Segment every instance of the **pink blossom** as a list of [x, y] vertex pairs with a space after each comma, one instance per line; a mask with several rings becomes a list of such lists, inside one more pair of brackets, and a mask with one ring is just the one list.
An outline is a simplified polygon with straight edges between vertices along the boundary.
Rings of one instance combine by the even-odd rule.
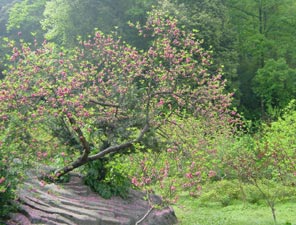
[[8, 116], [7, 115], [3, 115], [2, 118], [4, 120], [8, 120]]
[[39, 182], [39, 184], [42, 188], [43, 187], [46, 185], [46, 182], [42, 180]]
[[149, 184], [151, 182], [151, 178], [145, 178], [145, 184]]
[[195, 176], [200, 176], [201, 174], [200, 170], [199, 172], [198, 170], [195, 174]]
[[0, 184], [4, 182], [5, 181], [5, 177], [1, 177], [0, 180]]
[[201, 191], [202, 190], [202, 186], [200, 185], [199, 185], [196, 187], [197, 191]]
[[95, 34], [97, 38], [101, 38], [101, 36], [100, 32], [96, 32], [96, 34]]
[[138, 186], [139, 184], [136, 177], [133, 177], [131, 181], [133, 185]]
[[208, 174], [208, 177], [211, 178], [215, 176], [216, 176], [217, 173], [215, 171], [211, 170], [210, 170]]
[[164, 100], [162, 99], [160, 99], [160, 100], [157, 104], [158, 107], [162, 106], [164, 104]]
[[192, 173], [186, 173], [186, 177], [190, 179], [192, 179], [193, 178]]
[[231, 113], [232, 116], [236, 115], [236, 113], [237, 112], [233, 111]]
[[191, 186], [190, 183], [185, 183], [181, 186], [183, 186], [183, 188], [187, 188]]

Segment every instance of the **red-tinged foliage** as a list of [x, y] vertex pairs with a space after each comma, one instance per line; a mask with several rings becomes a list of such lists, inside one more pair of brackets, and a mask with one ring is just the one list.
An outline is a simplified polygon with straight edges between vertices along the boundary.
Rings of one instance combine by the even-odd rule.
[[[99, 159], [111, 153], [116, 153], [129, 148], [136, 142], [140, 142], [143, 137], [149, 130], [157, 129], [166, 123], [168, 117], [172, 115], [183, 115], [187, 113], [196, 117], [203, 117], [210, 122], [214, 119], [223, 125], [231, 120], [229, 108], [231, 101], [231, 95], [224, 93], [224, 82], [220, 71], [210, 75], [207, 67], [212, 64], [210, 54], [202, 49], [194, 33], [187, 33], [179, 28], [176, 19], [162, 17], [156, 14], [150, 18], [145, 27], [138, 27], [140, 33], [152, 39], [151, 46], [146, 50], [138, 50], [121, 41], [118, 37], [104, 34], [97, 31], [92, 39], [83, 42], [73, 50], [61, 50], [50, 43], [45, 42], [40, 46], [33, 46], [20, 42], [19, 47], [10, 43], [12, 48], [11, 65], [4, 80], [1, 81], [0, 105], [0, 113], [1, 123], [3, 127], [16, 117], [30, 130], [34, 127], [45, 126], [49, 129], [48, 122], [62, 120], [79, 144], [81, 154], [76, 160], [60, 170], [55, 171], [60, 176], [90, 161]], [[35, 138], [34, 145], [29, 145], [36, 150], [42, 151], [42, 145], [38, 145]], [[108, 141], [108, 146], [102, 148], [103, 139]], [[96, 140], [89, 137], [94, 133], [98, 136]]]

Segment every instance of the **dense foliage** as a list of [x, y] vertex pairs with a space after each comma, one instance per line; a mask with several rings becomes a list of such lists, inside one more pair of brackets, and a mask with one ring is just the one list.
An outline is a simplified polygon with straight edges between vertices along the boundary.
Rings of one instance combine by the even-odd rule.
[[[17, 167], [18, 166], [12, 167], [8, 164], [9, 160], [5, 151], [4, 153], [2, 148], [0, 151], [0, 159], [1, 157], [0, 164], [0, 203], [1, 207], [0, 214], [0, 223], [2, 222], [1, 219], [7, 217], [9, 213], [15, 209], [15, 205], [13, 204], [11, 200], [15, 199], [15, 189], [18, 182], [17, 176], [18, 178]], [[1, 146], [1, 141], [0, 144]]]
[[[134, 149], [134, 143], [140, 143], [145, 148], [152, 147], [149, 138], [156, 138], [156, 132], [171, 121], [173, 117], [189, 117], [202, 119], [205, 123], [212, 124], [211, 129], [232, 125], [229, 107], [231, 102], [231, 95], [224, 93], [224, 84], [220, 70], [211, 74], [208, 69], [211, 65], [211, 55], [202, 48], [194, 33], [189, 33], [178, 28], [177, 20], [170, 17], [166, 12], [156, 10], [150, 14], [149, 21], [142, 28], [139, 24], [135, 25], [141, 36], [153, 40], [147, 51], [139, 50], [130, 46], [117, 37], [110, 35], [104, 35], [101, 31], [97, 31], [92, 39], [86, 41], [82, 40], [77, 48], [70, 50], [59, 49], [55, 44], [44, 42], [40, 48], [36, 42], [32, 45], [26, 43], [21, 40], [18, 45], [11, 41], [7, 44], [13, 50], [9, 61], [13, 62], [5, 73], [5, 77], [1, 82], [1, 125], [3, 129], [8, 129], [14, 124], [12, 132], [21, 131], [21, 137], [15, 133], [10, 139], [3, 140], [2, 148], [8, 150], [11, 146], [20, 145], [17, 149], [22, 159], [22, 152], [30, 152], [23, 157], [28, 160], [35, 155], [40, 158], [60, 155], [66, 148], [68, 155], [75, 159], [62, 168], [55, 171], [52, 179], [57, 179], [72, 170], [86, 164], [91, 165], [92, 161], [99, 160], [98, 166], [94, 169], [101, 172], [91, 173], [91, 166], [87, 172], [92, 179], [85, 180], [97, 190], [94, 180], [107, 180], [109, 172], [105, 170], [105, 164], [113, 158], [115, 154]], [[53, 146], [44, 147], [48, 141], [44, 135], [46, 131], [49, 138], [54, 138]]]
[[[17, 39], [17, 34], [21, 33], [24, 40], [32, 42], [32, 35], [41, 41], [44, 37], [58, 44], [71, 48], [78, 43], [76, 39], [78, 35], [85, 41], [92, 32], [93, 28], [97, 27], [105, 33], [109, 33], [116, 28], [116, 32], [128, 42], [140, 48], [147, 48], [150, 39], [141, 40], [136, 32], [127, 25], [128, 21], [145, 23], [147, 17], [146, 12], [152, 9], [152, 5], [159, 9], [164, 9], [179, 19], [187, 30], [197, 29], [199, 40], [205, 40], [200, 44], [207, 50], [212, 50], [214, 62], [212, 69], [219, 68], [220, 64], [224, 66], [224, 77], [228, 80], [227, 87], [228, 91], [235, 92], [235, 103], [239, 111], [244, 113], [247, 118], [257, 121], [261, 119], [275, 119], [274, 112], [282, 109], [286, 106], [288, 101], [294, 98], [295, 94], [284, 99], [275, 100], [271, 106], [269, 96], [262, 96], [260, 91], [264, 92], [264, 87], [254, 82], [255, 77], [267, 62], [284, 60], [289, 69], [295, 69], [295, 41], [294, 36], [295, 16], [293, 12], [296, 6], [294, 0], [274, 1], [264, 0], [260, 1], [250, 0], [239, 1], [235, 0], [219, 1], [199, 0], [200, 1], [182, 0], [175, 1], [139, 0], [118, 1], [90, 0], [81, 2], [64, 0], [56, 1], [50, 1], [40, 0], [36, 1], [24, 0], [8, 1], [2, 0], [0, 4], [1, 8], [0, 27], [2, 37], [7, 36], [13, 39]], [[276, 85], [274, 91], [280, 91], [280, 85]], [[7, 53], [4, 48], [0, 50], [3, 51], [2, 57]], [[276, 83], [282, 82], [276, 79], [270, 81]], [[4, 70], [2, 64], [0, 70]]]

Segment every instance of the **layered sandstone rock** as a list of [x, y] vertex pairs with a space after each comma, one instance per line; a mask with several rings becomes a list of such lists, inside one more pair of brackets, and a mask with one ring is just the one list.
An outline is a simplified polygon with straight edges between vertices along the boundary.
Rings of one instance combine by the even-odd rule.
[[21, 211], [22, 212], [12, 215], [12, 219], [7, 222], [8, 225], [12, 225], [19, 224], [23, 225], [38, 224], [61, 225], [142, 225], [167, 225], [176, 224], [177, 220], [172, 207], [152, 207], [161, 205], [161, 200], [158, 196], [150, 195], [150, 203], [145, 200], [145, 194], [139, 191], [131, 190], [127, 198], [123, 199], [119, 197], [113, 197], [110, 199], [104, 199], [93, 192], [87, 186], [83, 184], [82, 178], [76, 174], [71, 174], [70, 182], [63, 184], [47, 184], [38, 180], [36, 176], [30, 176], [31, 178], [21, 186], [19, 193], [19, 200]]

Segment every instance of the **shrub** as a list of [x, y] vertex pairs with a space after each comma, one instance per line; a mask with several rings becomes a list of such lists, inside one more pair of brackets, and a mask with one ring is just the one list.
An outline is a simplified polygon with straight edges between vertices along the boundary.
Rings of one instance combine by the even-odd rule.
[[0, 221], [8, 216], [10, 212], [14, 210], [15, 206], [13, 205], [12, 201], [15, 197], [15, 193], [14, 193], [16, 186], [17, 181], [15, 176], [15, 172], [9, 169], [8, 164], [6, 157], [5, 156], [4, 158], [0, 148], [0, 159], [1, 157], [0, 164], [0, 204], [1, 208], [0, 213]]
[[85, 183], [92, 188], [92, 190], [100, 194], [104, 198], [110, 198], [113, 196], [119, 196], [123, 198], [126, 198], [129, 190], [131, 186], [129, 179], [125, 176], [124, 172], [119, 169], [118, 166], [119, 164], [113, 166], [112, 162], [107, 163], [102, 160], [96, 160], [98, 161], [91, 162], [86, 165], [87, 169], [86, 175], [84, 179]]
[[211, 182], [204, 186], [203, 189], [201, 196], [199, 198], [201, 204], [205, 204], [209, 202], [216, 202], [221, 203], [222, 206], [227, 206], [231, 204], [234, 200], [238, 200], [240, 198], [241, 194], [239, 186], [239, 182], [236, 180], [223, 180], [219, 181]]
[[265, 179], [262, 179], [257, 182], [258, 187], [250, 183], [246, 184], [244, 184], [243, 189], [246, 197], [246, 201], [253, 204], [258, 204], [265, 203], [267, 198], [268, 199], [276, 204], [275, 203], [288, 201], [296, 199], [296, 192], [295, 187], [291, 186], [284, 185], [280, 183]]

